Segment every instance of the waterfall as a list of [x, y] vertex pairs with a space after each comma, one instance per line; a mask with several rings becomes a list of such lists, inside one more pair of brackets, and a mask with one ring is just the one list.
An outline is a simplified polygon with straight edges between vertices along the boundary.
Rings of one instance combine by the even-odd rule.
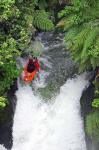
[[12, 150], [86, 150], [85, 138], [83, 125], [83, 121], [81, 117], [80, 108], [80, 100], [83, 90], [88, 86], [88, 82], [85, 78], [85, 75], [81, 75], [72, 79], [68, 79], [66, 83], [60, 88], [60, 93], [50, 102], [46, 102], [42, 100], [39, 96], [33, 94], [32, 88], [28, 85], [22, 87], [20, 84], [17, 93], [16, 91], [17, 101], [16, 110], [15, 112], [13, 124], [13, 143]]

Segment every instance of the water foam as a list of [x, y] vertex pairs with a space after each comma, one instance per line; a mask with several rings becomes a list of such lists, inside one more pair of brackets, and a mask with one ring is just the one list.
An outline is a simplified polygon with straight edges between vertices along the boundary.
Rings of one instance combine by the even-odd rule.
[[19, 87], [19, 89], [16, 94], [17, 98], [16, 112], [15, 112], [13, 128], [13, 145], [12, 150], [86, 150], [85, 138], [83, 126], [83, 121], [81, 117], [80, 110], [80, 103], [79, 101], [82, 94], [82, 92], [88, 84], [88, 83], [85, 78], [85, 76], [78, 76], [77, 78], [71, 79], [66, 82], [60, 89], [60, 93], [53, 102], [49, 103], [44, 103], [39, 97], [34, 95], [32, 90], [30, 86]]
[[0, 150], [6, 150], [6, 148], [2, 145], [0, 145]]

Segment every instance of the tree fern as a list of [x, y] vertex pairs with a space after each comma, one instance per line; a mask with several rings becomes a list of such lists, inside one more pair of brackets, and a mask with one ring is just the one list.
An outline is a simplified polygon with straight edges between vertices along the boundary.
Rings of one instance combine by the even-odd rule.
[[49, 13], [48, 13], [43, 10], [38, 10], [34, 12], [33, 17], [33, 24], [34, 26], [47, 31], [47, 30], [51, 30], [54, 29], [54, 25], [50, 19], [49, 18]]
[[88, 53], [89, 55], [92, 67], [94, 68], [99, 66], [99, 37], [98, 37], [95, 42], [95, 45], [92, 47], [91, 48]]
[[65, 43], [66, 42], [70, 40], [73, 39], [78, 32], [76, 31], [79, 31], [75, 28], [71, 28], [67, 33], [65, 36], [64, 41], [65, 39]]
[[90, 46], [93, 46], [95, 41], [97, 37], [98, 34], [99, 36], [99, 29], [97, 28], [94, 28], [90, 29], [90, 31], [86, 37], [86, 39], [84, 43], [82, 52], [82, 56], [81, 56], [83, 61], [87, 59], [88, 55], [87, 57], [88, 54], [88, 50], [92, 47]]
[[[99, 57], [99, 47], [97, 38], [99, 37], [99, 2], [98, 0], [94, 0], [93, 4], [92, 1], [88, 0], [72, 0], [71, 3], [72, 5], [68, 7], [67, 6], [60, 12], [59, 13], [59, 18], [65, 20], [64, 23], [64, 30], [66, 31], [65, 40], [67, 46], [71, 49], [72, 53], [72, 58], [80, 65], [79, 68], [80, 71], [86, 70], [93, 67], [94, 68], [99, 65], [98, 61]], [[74, 30], [74, 31], [72, 30], [73, 28]], [[87, 66], [86, 64], [87, 62]], [[78, 32], [75, 32], [76, 31]]]

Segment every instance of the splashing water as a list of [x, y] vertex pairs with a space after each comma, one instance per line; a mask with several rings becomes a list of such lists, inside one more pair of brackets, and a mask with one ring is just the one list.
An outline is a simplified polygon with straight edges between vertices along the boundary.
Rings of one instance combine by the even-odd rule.
[[6, 150], [4, 146], [2, 145], [0, 145], [0, 150]]
[[80, 113], [80, 103], [79, 101], [83, 91], [88, 84], [88, 81], [86, 81], [85, 77], [86, 76], [82, 75], [73, 79], [69, 79], [60, 89], [60, 93], [53, 102], [49, 103], [44, 103], [38, 96], [34, 96], [32, 89], [28, 86], [22, 87], [20, 85], [19, 89], [16, 94], [17, 98], [16, 113], [15, 111], [13, 130], [13, 145], [12, 150], [86, 150], [85, 138], [84, 137], [83, 122]]

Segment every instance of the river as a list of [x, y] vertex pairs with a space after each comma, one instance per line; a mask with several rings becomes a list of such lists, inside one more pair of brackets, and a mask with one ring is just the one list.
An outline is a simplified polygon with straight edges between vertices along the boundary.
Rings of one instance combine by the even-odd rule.
[[[76, 68], [75, 64], [74, 64], [70, 58], [70, 53], [64, 49], [63, 41], [63, 34], [53, 36], [53, 33], [47, 34], [42, 33], [35, 39], [41, 41], [44, 45], [44, 51], [42, 57], [39, 59], [45, 64], [42, 68], [40, 74], [40, 81], [34, 81], [32, 87], [29, 85], [24, 85], [19, 82], [18, 87], [18, 91], [16, 91], [17, 102], [16, 107], [15, 113], [13, 121], [13, 127], [12, 131], [13, 143], [11, 150], [86, 150], [85, 136], [83, 124], [83, 118], [81, 117], [80, 106], [80, 100], [83, 91], [89, 84], [86, 78], [86, 74], [78, 76], [76, 75], [72, 78], [71, 78], [75, 72]], [[0, 150], [6, 150], [1, 144]]]

